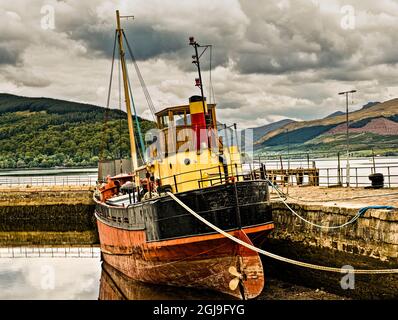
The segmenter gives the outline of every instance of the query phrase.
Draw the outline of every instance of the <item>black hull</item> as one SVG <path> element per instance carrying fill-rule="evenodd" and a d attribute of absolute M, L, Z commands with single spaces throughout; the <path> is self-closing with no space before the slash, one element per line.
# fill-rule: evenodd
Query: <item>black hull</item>
<path fill-rule="evenodd" d="M 235 230 L 244 227 L 262 225 L 272 223 L 272 215 L 269 203 L 269 194 L 267 182 L 262 180 L 236 182 L 236 189 L 234 184 L 225 184 L 192 191 L 177 193 L 177 197 L 196 212 L 213 224 L 224 230 Z M 127 230 L 145 230 L 146 242 L 156 241 L 214 233 L 213 230 L 198 220 L 168 196 L 164 196 L 125 207 L 108 206 L 97 201 L 96 212 L 96 217 L 102 222 L 110 226 Z"/>

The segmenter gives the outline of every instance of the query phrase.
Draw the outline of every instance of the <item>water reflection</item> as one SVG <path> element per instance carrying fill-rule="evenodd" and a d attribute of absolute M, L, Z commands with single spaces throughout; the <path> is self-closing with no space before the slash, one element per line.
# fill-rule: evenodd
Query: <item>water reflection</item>
<path fill-rule="evenodd" d="M 231 299 L 231 297 L 215 292 L 193 289 L 154 285 L 137 282 L 130 279 L 120 272 L 104 262 L 101 263 L 99 248 L 86 247 L 82 248 L 42 248 L 24 247 L 0 248 L 0 300 L 77 300 L 81 299 L 88 300 L 127 300 L 205 300 Z"/>
<path fill-rule="evenodd" d="M 216 292 L 201 290 L 186 288 L 179 288 L 168 286 L 162 286 L 138 282 L 130 279 L 120 272 L 104 262 L 103 261 L 101 275 L 99 295 L 99 300 L 217 300 L 226 299 L 230 300 L 234 298 Z"/>
<path fill-rule="evenodd" d="M 21 257 L 19 258 L 0 258 L 0 299 L 5 300 L 34 300 L 38 299 L 43 300 L 49 300 L 58 299 L 62 300 L 97 299 L 98 295 L 99 283 L 101 271 L 99 258 L 86 258 L 70 257 L 54 258 L 50 257 L 30 258 Z"/>

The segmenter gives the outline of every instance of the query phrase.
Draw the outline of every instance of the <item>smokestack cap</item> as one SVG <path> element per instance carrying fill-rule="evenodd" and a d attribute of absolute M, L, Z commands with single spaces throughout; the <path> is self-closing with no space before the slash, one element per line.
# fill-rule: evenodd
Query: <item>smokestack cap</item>
<path fill-rule="evenodd" d="M 191 96 L 189 99 L 190 104 L 191 102 L 195 102 L 202 101 L 202 97 L 197 95 L 193 95 L 195 96 Z M 204 97 L 204 101 L 206 101 L 206 97 Z"/>

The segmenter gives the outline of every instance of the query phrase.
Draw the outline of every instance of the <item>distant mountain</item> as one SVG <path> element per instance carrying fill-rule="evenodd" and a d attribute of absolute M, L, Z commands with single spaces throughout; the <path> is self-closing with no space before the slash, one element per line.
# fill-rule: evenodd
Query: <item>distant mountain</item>
<path fill-rule="evenodd" d="M 281 128 L 269 132 L 257 141 L 255 147 L 258 150 L 268 147 L 284 145 L 289 141 L 290 144 L 310 144 L 312 140 L 324 135 L 330 137 L 322 142 L 334 140 L 330 136 L 334 134 L 341 134 L 346 120 L 344 112 L 343 114 L 331 116 L 323 119 L 317 120 L 296 122 L 288 124 Z M 382 136 L 398 137 L 398 132 L 395 123 L 398 122 L 398 99 L 394 99 L 381 103 L 375 103 L 371 106 L 367 106 L 357 111 L 349 113 L 350 126 L 350 130 L 359 134 L 373 134 L 374 139 L 371 141 L 382 140 Z M 359 130 L 353 128 L 363 128 Z M 326 147 L 325 143 L 322 147 Z"/>
<path fill-rule="evenodd" d="M 129 139 L 127 125 L 127 116 L 125 112 L 113 109 L 108 109 L 107 120 L 107 129 L 104 134 L 104 122 L 106 109 L 98 106 L 62 100 L 46 98 L 32 98 L 0 93 L 0 168 L 31 167 L 76 166 L 96 166 L 102 149 L 104 156 L 110 158 L 127 157 L 129 153 Z M 153 122 L 138 117 L 143 133 L 155 126 Z"/>
<path fill-rule="evenodd" d="M 323 118 L 324 119 L 325 119 L 341 115 L 343 115 L 346 113 L 342 111 L 337 111 Z"/>
<path fill-rule="evenodd" d="M 347 114 L 343 111 L 337 111 L 333 113 L 323 118 L 323 119 L 330 118 L 336 116 L 343 115 Z M 367 104 L 363 105 L 361 109 L 359 110 L 366 109 L 370 108 L 378 104 L 380 104 L 380 102 L 368 102 Z M 354 111 L 349 111 L 349 114 L 353 112 L 356 112 Z"/>
<path fill-rule="evenodd" d="M 290 119 L 285 119 L 278 121 L 265 125 L 253 128 L 248 129 L 253 131 L 253 141 L 257 141 L 261 138 L 268 133 L 272 131 L 280 128 L 290 123 L 293 123 L 297 121 Z M 244 131 L 243 129 L 243 135 L 244 133 L 245 129 Z"/>
<path fill-rule="evenodd" d="M 364 132 L 376 134 L 383 136 L 398 135 L 398 123 L 380 116 L 379 118 L 369 118 L 365 119 L 352 123 L 350 123 L 349 128 L 349 133 L 364 133 Z M 333 128 L 324 134 L 330 135 L 342 133 L 346 133 L 346 124 L 344 123 Z"/>
<path fill-rule="evenodd" d="M 374 106 L 375 105 L 379 104 L 381 102 L 368 102 L 367 104 L 363 105 L 361 109 L 366 109 Z"/>

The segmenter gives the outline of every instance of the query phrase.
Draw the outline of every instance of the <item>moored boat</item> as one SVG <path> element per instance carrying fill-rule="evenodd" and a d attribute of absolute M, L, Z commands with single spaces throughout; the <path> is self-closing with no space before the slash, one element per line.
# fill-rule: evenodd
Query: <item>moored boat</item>
<path fill-rule="evenodd" d="M 243 299 L 252 299 L 260 294 L 264 285 L 264 273 L 262 263 L 257 253 L 225 237 L 194 217 L 168 195 L 169 191 L 186 205 L 209 222 L 248 244 L 260 245 L 274 226 L 270 209 L 268 183 L 243 169 L 241 156 L 237 143 L 224 144 L 218 133 L 215 104 L 207 104 L 203 91 L 198 50 L 203 47 L 190 37 L 190 44 L 195 49 L 194 62 L 200 75 L 195 84 L 200 88 L 201 94 L 190 97 L 187 105 L 168 107 L 156 113 L 157 130 L 152 134 L 145 158 L 140 165 L 137 159 L 134 129 L 130 106 L 130 94 L 123 49 L 123 32 L 120 26 L 120 17 L 117 11 L 117 34 L 124 84 L 124 89 L 131 144 L 132 172 L 107 177 L 103 184 L 99 185 L 94 197 L 96 204 L 95 216 L 97 220 L 102 256 L 105 262 L 131 279 L 154 284 L 210 289 Z"/>

